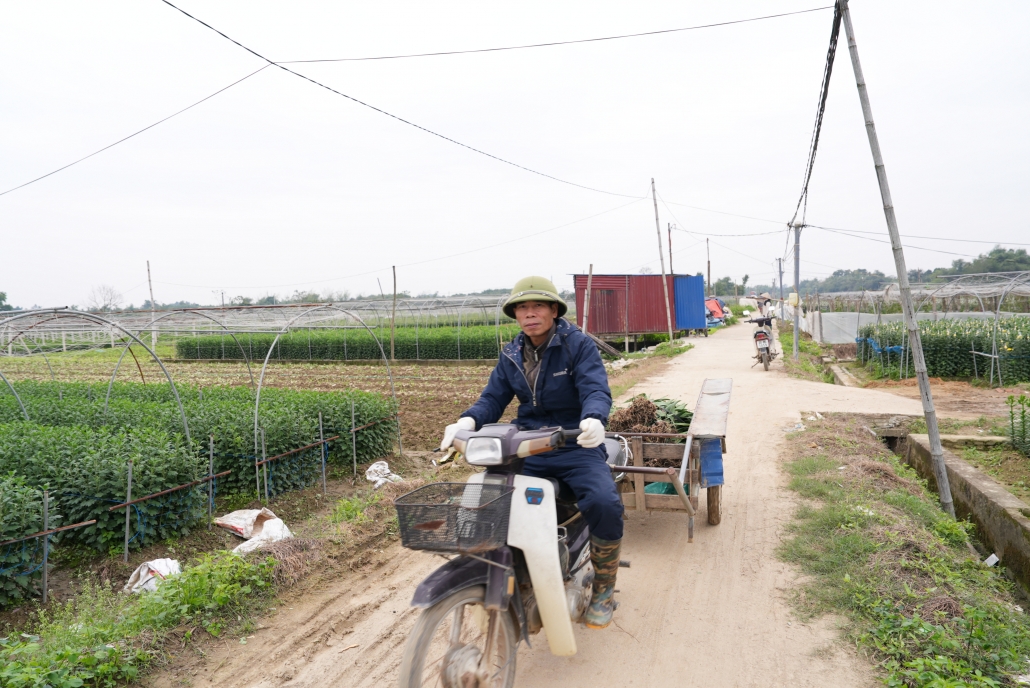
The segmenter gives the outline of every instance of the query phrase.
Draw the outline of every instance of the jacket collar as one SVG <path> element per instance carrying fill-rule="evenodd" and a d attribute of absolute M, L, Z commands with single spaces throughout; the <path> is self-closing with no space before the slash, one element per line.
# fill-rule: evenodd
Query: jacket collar
<path fill-rule="evenodd" d="M 560 337 L 578 329 L 563 317 L 555 319 L 556 326 L 554 335 L 548 344 L 548 348 L 560 345 Z M 510 357 L 514 357 L 521 361 L 522 352 L 524 348 L 526 340 L 525 334 L 520 332 L 512 341 L 505 345 L 503 349 L 504 353 Z"/>

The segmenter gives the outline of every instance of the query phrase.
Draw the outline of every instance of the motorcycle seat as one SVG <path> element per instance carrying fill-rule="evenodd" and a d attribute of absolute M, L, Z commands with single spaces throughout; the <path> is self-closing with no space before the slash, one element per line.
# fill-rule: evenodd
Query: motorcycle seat
<path fill-rule="evenodd" d="M 546 478 L 554 487 L 555 498 L 557 504 L 568 507 L 574 507 L 577 505 L 575 493 L 563 480 L 551 477 Z"/>

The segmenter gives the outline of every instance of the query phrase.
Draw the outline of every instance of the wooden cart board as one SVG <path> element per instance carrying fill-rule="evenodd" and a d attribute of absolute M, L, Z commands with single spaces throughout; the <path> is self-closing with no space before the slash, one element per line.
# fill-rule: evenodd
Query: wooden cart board
<path fill-rule="evenodd" d="M 665 434 L 643 433 L 618 433 L 628 439 L 633 464 L 618 469 L 632 479 L 631 486 L 627 482 L 621 495 L 625 508 L 639 510 L 676 510 L 688 512 L 688 541 L 693 542 L 694 519 L 702 486 L 707 490 L 708 524 L 717 526 L 721 521 L 722 459 L 726 447 L 725 440 L 732 379 L 706 379 L 693 413 L 692 421 L 687 433 Z M 674 493 L 657 494 L 644 491 L 648 483 L 673 483 Z M 645 466 L 648 459 L 681 460 L 679 469 Z M 644 442 L 647 437 L 682 438 L 683 442 L 678 444 Z"/>
<path fill-rule="evenodd" d="M 722 446 L 722 451 L 726 452 L 725 438 L 727 431 L 727 425 L 732 383 L 732 378 L 706 379 L 693 412 L 693 417 L 687 433 L 695 438 L 720 438 Z"/>

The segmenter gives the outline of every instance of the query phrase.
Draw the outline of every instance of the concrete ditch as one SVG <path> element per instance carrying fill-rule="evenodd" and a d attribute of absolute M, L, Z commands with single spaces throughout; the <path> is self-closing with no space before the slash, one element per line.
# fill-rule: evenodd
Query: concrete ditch
<path fill-rule="evenodd" d="M 995 553 L 1026 594 L 1030 594 L 1030 506 L 1010 493 L 1005 487 L 978 469 L 956 456 L 946 448 L 944 456 L 957 516 L 961 519 L 967 519 L 976 524 L 982 541 L 990 552 Z M 930 490 L 936 493 L 937 487 L 932 468 L 928 434 L 909 434 L 901 455 L 904 461 L 915 469 L 919 475 L 927 480 Z M 977 446 L 986 447 L 1008 441 L 1005 437 L 943 436 L 942 443 L 947 447 Z"/>

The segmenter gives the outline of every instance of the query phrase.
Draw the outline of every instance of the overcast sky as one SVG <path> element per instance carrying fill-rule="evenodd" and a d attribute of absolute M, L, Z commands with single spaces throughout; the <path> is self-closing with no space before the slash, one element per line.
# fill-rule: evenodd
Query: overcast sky
<path fill-rule="evenodd" d="M 56 175 L 0 197 L 3 254 L 0 287 L 20 307 L 83 304 L 92 285 L 109 284 L 138 306 L 147 296 L 145 260 L 151 260 L 156 301 L 217 302 L 216 290 L 254 297 L 303 289 L 370 293 L 390 289 L 390 265 L 397 265 L 400 290 L 449 293 L 508 286 L 525 274 L 543 274 L 568 287 L 575 272 L 620 273 L 659 268 L 650 178 L 657 180 L 659 221 L 691 232 L 673 233 L 674 269 L 693 274 L 706 266 L 702 231 L 711 236 L 712 275 L 769 283 L 800 191 L 833 14 L 825 10 L 744 24 L 604 42 L 467 55 L 289 65 L 355 98 L 492 155 L 602 193 L 554 181 L 455 145 L 271 67 L 181 115 Z M 932 268 L 991 249 L 991 245 L 942 241 L 946 238 L 1030 243 L 1027 202 L 1030 177 L 1030 3 L 852 1 L 852 14 L 903 239 L 915 248 L 906 251 L 909 268 Z M 0 192 L 40 176 L 166 117 L 263 66 L 261 60 L 158 0 L 123 2 L 4 2 L 0 13 Z M 601 2 L 204 2 L 185 0 L 178 6 L 274 61 L 372 56 L 493 47 L 676 28 L 819 7 L 823 0 L 629 3 Z M 843 30 L 806 215 L 814 224 L 887 234 Z M 888 245 L 806 228 L 802 238 L 802 279 L 860 266 L 895 273 Z M 773 220 L 766 222 L 687 207 Z"/>

